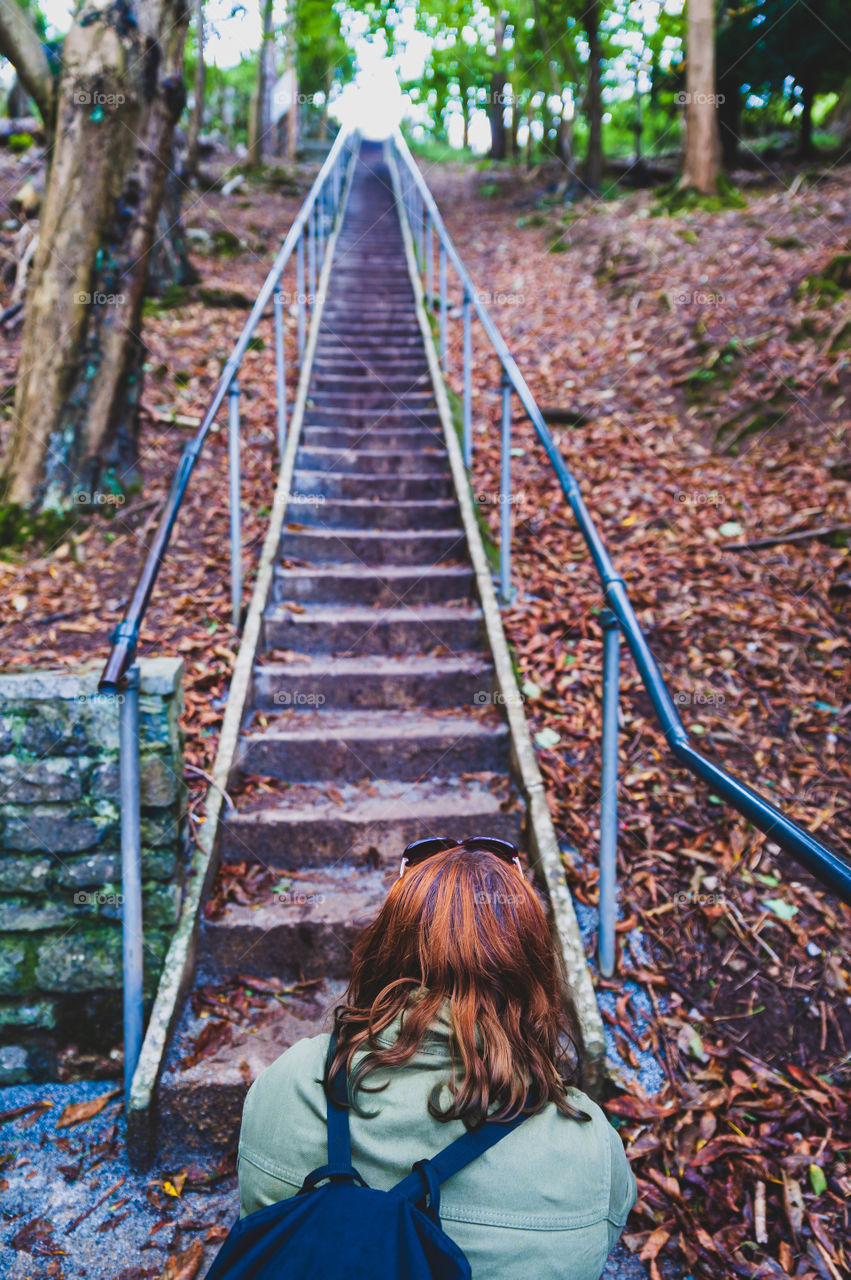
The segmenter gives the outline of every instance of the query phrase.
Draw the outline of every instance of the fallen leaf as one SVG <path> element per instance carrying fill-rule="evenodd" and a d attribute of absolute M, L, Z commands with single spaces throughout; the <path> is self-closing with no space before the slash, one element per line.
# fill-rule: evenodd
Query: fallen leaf
<path fill-rule="evenodd" d="M 68 1104 L 63 1110 L 56 1122 L 56 1128 L 70 1127 L 90 1119 L 102 1111 L 109 1101 L 121 1093 L 121 1089 L 113 1089 L 97 1097 L 83 1102 Z"/>
<path fill-rule="evenodd" d="M 161 1273 L 160 1280 L 194 1280 L 203 1260 L 203 1247 L 200 1239 L 196 1238 L 187 1248 L 178 1254 L 170 1255 Z"/>

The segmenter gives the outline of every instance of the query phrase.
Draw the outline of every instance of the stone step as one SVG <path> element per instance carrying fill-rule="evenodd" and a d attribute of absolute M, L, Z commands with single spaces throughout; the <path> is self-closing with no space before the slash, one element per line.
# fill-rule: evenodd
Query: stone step
<path fill-rule="evenodd" d="M 252 905 L 228 903 L 219 919 L 204 919 L 198 940 L 198 966 L 206 981 L 220 982 L 237 973 L 258 977 L 274 975 L 287 983 L 321 977 L 344 979 L 350 970 L 352 946 L 357 933 L 377 914 L 397 873 L 390 867 L 375 869 L 349 864 L 299 870 L 297 875 L 287 876 L 287 867 L 276 857 L 273 870 L 280 871 L 281 893 L 269 893 Z"/>
<path fill-rule="evenodd" d="M 320 330 L 317 341 L 316 354 L 317 359 L 350 358 L 354 357 L 366 360 L 390 360 L 398 357 L 405 361 L 409 361 L 422 358 L 422 336 L 420 332 L 405 334 L 392 334 L 384 337 L 368 335 L 360 336 L 350 342 L 343 339 L 333 333 Z"/>
<path fill-rule="evenodd" d="M 423 336 L 418 324 L 413 320 L 398 319 L 395 323 L 381 322 L 376 318 L 360 323 L 338 316 L 325 319 L 322 332 L 324 340 L 337 342 L 349 347 L 362 348 L 366 346 L 383 347 L 390 343 L 399 344 L 408 343 L 422 351 Z"/>
<path fill-rule="evenodd" d="M 314 406 L 306 407 L 305 426 L 328 426 L 355 429 L 367 427 L 382 428 L 414 428 L 431 430 L 436 432 L 440 426 L 439 416 L 436 409 L 422 409 L 415 411 L 392 408 L 379 412 L 373 409 L 354 408 L 344 410 Z"/>
<path fill-rule="evenodd" d="M 287 519 L 311 527 L 359 529 L 433 530 L 457 526 L 458 514 L 457 502 L 448 499 L 384 501 L 373 495 L 355 498 L 327 497 L 321 494 L 295 495 L 288 508 Z M 363 485 L 362 492 L 370 491 L 368 482 Z"/>
<path fill-rule="evenodd" d="M 394 397 L 408 398 L 422 394 L 434 395 L 427 371 L 415 374 L 395 373 L 385 373 L 380 376 L 373 374 L 365 375 L 362 369 L 360 374 L 348 373 L 343 374 L 315 373 L 310 384 L 310 398 L 316 401 L 318 397 L 341 394 L 348 396 L 356 395 L 362 401 L 369 403 L 377 394 L 392 393 Z"/>
<path fill-rule="evenodd" d="M 498 772 L 508 767 L 508 734 L 506 724 L 489 708 L 443 714 L 433 711 L 336 711 L 286 712 L 268 720 L 266 727 L 244 732 L 237 751 L 237 770 L 244 776 L 258 774 L 294 782 L 356 780 L 366 777 L 416 781 L 434 776 L 450 776 L 465 772 Z"/>
<path fill-rule="evenodd" d="M 266 661 L 255 666 L 253 674 L 253 705 L 263 712 L 314 706 L 335 709 L 401 709 L 476 706 L 492 701 L 494 685 L 494 674 L 491 662 L 476 654 L 452 654 L 438 657 L 414 655 L 403 657 L 376 655 L 371 652 L 354 656 L 331 655 L 278 662 Z"/>
<path fill-rule="evenodd" d="M 454 496 L 450 472 L 401 476 L 366 474 L 355 472 L 328 471 L 297 469 L 293 478 L 293 493 L 304 496 L 319 495 L 329 499 L 354 499 L 366 495 L 380 499 L 396 499 L 402 501 L 448 499 Z M 314 428 L 310 431 L 325 433 L 317 443 L 318 447 L 334 447 L 333 441 L 326 440 L 328 435 L 356 435 L 357 433 L 338 432 L 327 428 Z M 367 440 L 371 446 L 379 445 L 372 433 Z M 310 444 L 316 438 L 311 434 Z M 336 446 L 343 447 L 339 439 Z"/>
<path fill-rule="evenodd" d="M 299 524 L 290 524 L 284 527 L 280 549 L 281 557 L 316 564 L 360 564 L 366 566 L 401 565 L 434 566 L 466 558 L 466 544 L 463 529 L 428 531 L 402 531 L 393 534 L 377 531 L 309 528 Z"/>
<path fill-rule="evenodd" d="M 354 474 L 399 475 L 445 474 L 447 465 L 446 449 L 436 443 L 433 447 L 413 450 L 359 449 L 329 448 L 311 445 L 301 445 L 296 456 L 296 467 L 300 470 L 329 471 L 336 470 Z"/>
<path fill-rule="evenodd" d="M 382 373 L 404 374 L 409 373 L 428 374 L 429 366 L 421 348 L 389 355 L 383 347 L 368 353 L 346 349 L 331 353 L 318 352 L 311 370 L 315 376 L 329 373 L 348 374 L 363 380 L 368 380 L 377 369 Z"/>
<path fill-rule="evenodd" d="M 356 427 L 309 425 L 303 428 L 301 441 L 302 446 L 328 448 L 355 449 L 362 447 L 376 451 L 418 451 L 422 449 L 445 449 L 442 433 L 417 426 L 376 427 L 365 424 Z"/>
<path fill-rule="evenodd" d="M 443 646 L 455 653 L 469 652 L 482 645 L 484 637 L 482 614 L 478 607 L 471 605 L 427 605 L 378 608 L 354 605 L 310 605 L 302 612 L 294 612 L 284 603 L 267 608 L 263 623 L 264 648 L 292 650 L 299 653 L 349 655 L 381 654 L 386 655 L 403 655 L 429 652 Z"/>
<path fill-rule="evenodd" d="M 504 775 L 485 772 L 443 780 L 433 779 L 418 783 L 379 780 L 362 783 L 335 782 L 330 793 L 327 788 L 296 784 L 288 787 L 283 802 L 275 803 L 275 792 L 264 792 L 248 803 L 237 797 L 238 811 L 223 815 L 220 838 L 222 860 L 273 863 L 279 860 L 290 866 L 322 865 L 343 859 L 398 866 L 404 847 L 415 839 L 430 835 L 448 836 L 459 841 L 474 835 L 495 835 L 523 847 L 524 806 L 515 788 Z"/>
<path fill-rule="evenodd" d="M 408 412 L 415 412 L 430 407 L 434 402 L 433 392 L 429 389 L 424 391 L 414 390 L 402 394 L 374 385 L 373 390 L 328 390 L 324 388 L 311 388 L 308 395 L 308 403 L 311 408 L 332 409 L 343 411 L 351 409 L 369 409 L 378 413 L 392 410 Z"/>
<path fill-rule="evenodd" d="M 389 373 L 400 375 L 417 374 L 427 374 L 429 367 L 424 357 L 418 353 L 414 354 L 376 352 L 366 355 L 351 351 L 339 349 L 335 352 L 316 356 L 313 367 L 315 373 L 320 374 L 332 373 L 338 375 L 349 374 L 356 377 L 367 377 L 380 376 Z"/>
<path fill-rule="evenodd" d="M 372 568 L 359 564 L 345 566 L 275 567 L 273 599 L 279 602 L 286 600 L 314 604 L 367 604 L 372 606 L 407 605 L 453 601 L 472 603 L 473 574 L 469 566 L 410 567 L 383 565 Z"/>
<path fill-rule="evenodd" d="M 235 1026 L 232 1041 L 189 1068 L 181 1069 L 181 1063 L 211 1019 L 194 1015 L 189 1005 L 185 1006 L 170 1045 L 157 1090 L 156 1125 L 156 1153 L 163 1168 L 185 1162 L 187 1152 L 198 1153 L 200 1137 L 203 1153 L 219 1155 L 236 1148 L 245 1096 L 252 1081 L 295 1042 L 331 1029 L 333 1008 L 345 991 L 344 982 L 326 982 L 313 1002 L 286 999 L 286 1007 L 270 995 L 262 1014 L 249 1026 Z"/>
<path fill-rule="evenodd" d="M 361 332 L 375 328 L 394 329 L 397 323 L 404 329 L 411 330 L 416 326 L 412 316 L 411 299 L 401 299 L 395 300 L 391 298 L 384 302 L 379 299 L 359 307 L 346 302 L 333 302 L 329 299 L 323 308 L 323 327 L 334 331 L 343 323 L 353 332 Z"/>

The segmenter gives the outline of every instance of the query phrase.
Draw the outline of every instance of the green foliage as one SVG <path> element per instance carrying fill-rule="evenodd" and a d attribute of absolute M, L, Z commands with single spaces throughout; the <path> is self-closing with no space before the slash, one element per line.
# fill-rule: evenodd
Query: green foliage
<path fill-rule="evenodd" d="M 53 546 L 80 518 L 80 506 L 75 506 L 63 511 L 50 510 L 35 514 L 17 504 L 0 504 L 0 547 L 13 554 L 26 544 L 34 541 L 47 546 Z"/>
<path fill-rule="evenodd" d="M 143 317 L 154 316 L 186 305 L 191 299 L 190 290 L 185 286 L 170 283 L 163 291 L 161 295 L 156 297 L 147 297 L 143 304 Z"/>
<path fill-rule="evenodd" d="M 656 189 L 656 202 L 651 208 L 651 216 L 674 216 L 699 210 L 706 212 L 715 212 L 726 209 L 738 209 L 747 207 L 747 200 L 722 175 L 717 184 L 717 194 L 709 196 L 703 195 L 691 188 L 681 188 L 678 178 Z"/>

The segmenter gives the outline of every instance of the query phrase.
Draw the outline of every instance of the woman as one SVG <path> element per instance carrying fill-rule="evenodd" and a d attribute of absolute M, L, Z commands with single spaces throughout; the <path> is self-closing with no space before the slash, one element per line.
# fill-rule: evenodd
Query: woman
<path fill-rule="evenodd" d="M 326 1163 L 328 1084 L 344 1063 L 348 1072 L 352 1164 L 371 1187 L 387 1190 L 410 1172 L 413 1162 L 433 1155 L 486 1117 L 507 1119 L 526 1108 L 527 1120 L 443 1184 L 440 1206 L 441 1225 L 469 1259 L 474 1280 L 597 1280 L 636 1200 L 636 1184 L 619 1138 L 598 1106 L 580 1091 L 582 1034 L 561 961 L 538 896 L 524 876 L 516 848 L 506 842 L 483 836 L 457 845 L 451 839 L 418 841 L 404 852 L 400 873 L 377 917 L 357 938 L 346 1002 L 334 1009 L 338 1045 L 328 1068 L 329 1033 L 294 1043 L 249 1089 L 243 1114 L 238 1163 L 241 1216 L 296 1194 L 308 1172 Z M 381 1104 L 371 1110 L 364 1104 L 374 1092 Z"/>

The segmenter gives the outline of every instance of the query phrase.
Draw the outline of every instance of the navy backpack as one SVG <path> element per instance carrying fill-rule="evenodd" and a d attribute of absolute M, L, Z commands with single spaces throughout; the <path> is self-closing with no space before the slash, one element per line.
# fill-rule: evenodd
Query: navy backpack
<path fill-rule="evenodd" d="M 471 1280 L 470 1264 L 458 1245 L 442 1230 L 439 1215 L 440 1185 L 528 1118 L 524 1114 L 506 1122 L 487 1122 L 474 1132 L 464 1134 L 432 1158 L 415 1161 L 412 1172 L 388 1191 L 370 1188 L 351 1163 L 348 1108 L 328 1106 L 328 1163 L 308 1174 L 298 1194 L 254 1212 L 236 1222 L 214 1260 L 205 1280 L 383 1280 Z M 346 1097 L 345 1075 L 341 1069 L 331 1086 L 335 1099 Z M 329 1062 L 335 1049 L 336 1032 L 329 1043 Z"/>

